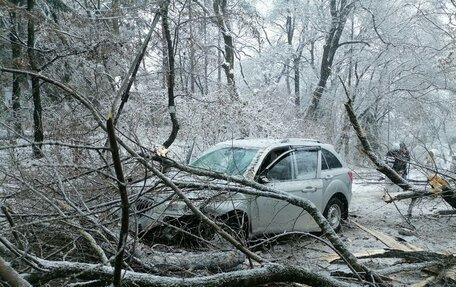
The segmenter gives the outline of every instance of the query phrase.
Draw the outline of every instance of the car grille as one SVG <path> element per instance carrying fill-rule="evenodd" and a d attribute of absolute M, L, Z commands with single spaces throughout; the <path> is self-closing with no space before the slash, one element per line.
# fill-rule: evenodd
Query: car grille
<path fill-rule="evenodd" d="M 154 205 L 154 200 L 150 199 L 138 199 L 135 204 L 135 210 L 139 212 L 145 211 L 152 208 Z"/>

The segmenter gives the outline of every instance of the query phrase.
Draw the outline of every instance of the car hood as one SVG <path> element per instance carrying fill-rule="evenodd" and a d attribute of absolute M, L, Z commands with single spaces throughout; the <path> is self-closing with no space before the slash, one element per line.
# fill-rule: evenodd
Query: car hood
<path fill-rule="evenodd" d="M 184 194 L 191 200 L 224 199 L 228 196 L 236 196 L 237 193 L 228 191 L 228 187 L 239 186 L 241 185 L 221 179 L 216 179 L 204 176 L 198 176 L 178 171 L 172 171 L 165 174 L 177 187 L 181 189 Z M 159 179 L 155 177 L 151 177 L 144 181 L 136 183 L 132 187 L 133 190 L 138 193 L 143 193 L 147 197 L 156 200 L 168 200 L 175 199 L 173 189 L 166 185 Z"/>

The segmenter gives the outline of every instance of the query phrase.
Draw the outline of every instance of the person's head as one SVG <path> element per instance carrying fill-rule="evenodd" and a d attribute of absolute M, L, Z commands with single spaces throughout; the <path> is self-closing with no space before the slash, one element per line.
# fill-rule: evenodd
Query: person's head
<path fill-rule="evenodd" d="M 405 143 L 403 142 L 401 142 L 399 146 L 400 146 L 400 150 L 406 150 L 407 149 Z"/>
<path fill-rule="evenodd" d="M 399 143 L 396 142 L 392 144 L 391 149 L 392 150 L 399 150 L 400 148 L 400 147 Z"/>

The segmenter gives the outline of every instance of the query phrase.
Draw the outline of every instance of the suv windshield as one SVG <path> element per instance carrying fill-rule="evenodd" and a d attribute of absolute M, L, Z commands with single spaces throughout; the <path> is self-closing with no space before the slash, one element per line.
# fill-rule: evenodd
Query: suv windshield
<path fill-rule="evenodd" d="M 213 151 L 202 156 L 197 159 L 191 163 L 192 166 L 207 169 L 218 172 L 225 173 L 229 175 L 242 175 L 246 170 L 255 155 L 256 155 L 257 151 L 256 149 L 248 149 L 237 147 L 225 147 Z"/>

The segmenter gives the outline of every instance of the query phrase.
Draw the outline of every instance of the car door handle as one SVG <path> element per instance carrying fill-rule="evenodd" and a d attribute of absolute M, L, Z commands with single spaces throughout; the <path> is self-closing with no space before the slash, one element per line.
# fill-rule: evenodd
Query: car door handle
<path fill-rule="evenodd" d="M 306 188 L 302 189 L 302 192 L 315 192 L 318 190 L 316 189 L 318 188 L 314 187 L 308 186 L 310 187 L 304 187 Z"/>

